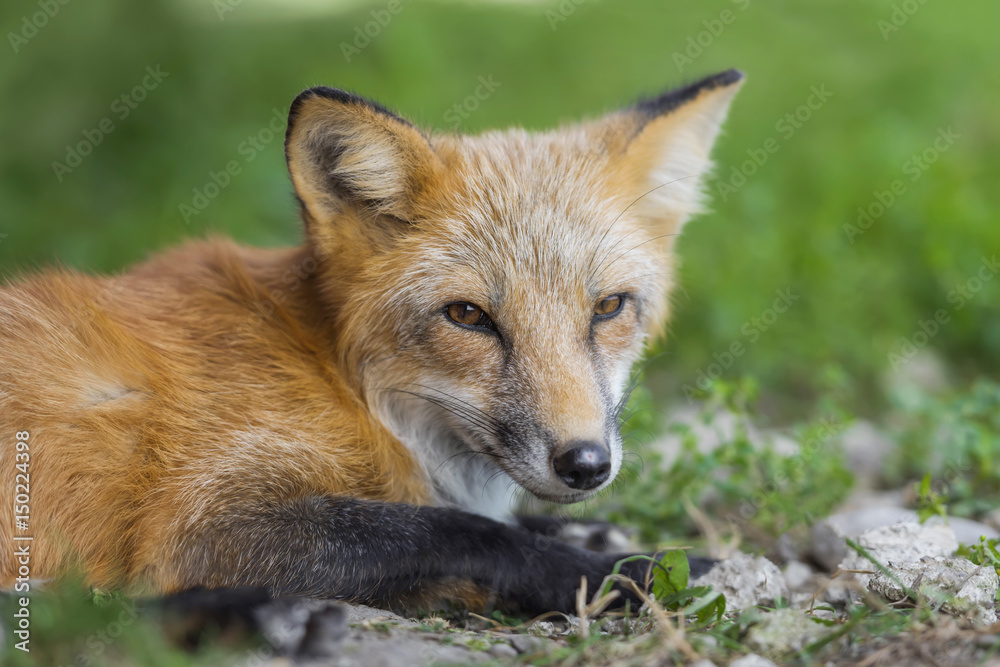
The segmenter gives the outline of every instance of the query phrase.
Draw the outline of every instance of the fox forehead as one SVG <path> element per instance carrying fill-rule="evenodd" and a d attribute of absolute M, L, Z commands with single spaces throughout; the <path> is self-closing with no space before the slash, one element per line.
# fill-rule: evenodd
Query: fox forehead
<path fill-rule="evenodd" d="M 484 233 L 507 234 L 513 239 L 526 239 L 550 246 L 588 244 L 604 217 L 608 223 L 625 205 L 625 188 L 616 182 L 614 168 L 595 142 L 578 130 L 535 134 L 516 129 L 492 133 L 478 137 L 447 138 L 439 151 L 447 174 L 438 201 L 447 217 L 468 225 L 487 223 L 497 227 L 477 230 Z"/>
<path fill-rule="evenodd" d="M 516 130 L 464 138 L 437 147 L 447 166 L 448 180 L 427 198 L 431 201 L 400 249 L 416 263 L 426 265 L 422 277 L 446 291 L 451 285 L 462 284 L 469 299 L 479 298 L 483 305 L 507 300 L 518 292 L 543 290 L 549 295 L 575 295 L 587 303 L 614 292 L 639 290 L 657 274 L 651 265 L 666 262 L 663 246 L 649 243 L 654 236 L 626 211 L 630 202 L 598 148 L 576 133 L 534 134 Z"/>
<path fill-rule="evenodd" d="M 625 291 L 644 307 L 640 329 L 655 334 L 662 332 L 671 280 L 673 238 L 687 219 L 702 208 L 701 178 L 711 166 L 710 149 L 743 76 L 732 69 L 591 121 L 537 134 L 518 129 L 469 136 L 425 133 L 382 106 L 344 91 L 317 87 L 304 92 L 293 102 L 284 146 L 310 243 L 325 257 L 323 292 L 340 327 L 343 350 L 357 350 L 378 344 L 367 334 L 375 326 L 391 325 L 397 332 L 406 327 L 407 316 L 445 306 L 449 300 L 532 309 L 554 323 L 561 306 L 590 308 L 597 297 Z"/>

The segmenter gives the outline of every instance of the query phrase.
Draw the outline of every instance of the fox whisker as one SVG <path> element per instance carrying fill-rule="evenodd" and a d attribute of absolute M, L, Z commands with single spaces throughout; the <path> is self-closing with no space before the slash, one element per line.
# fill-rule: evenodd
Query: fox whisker
<path fill-rule="evenodd" d="M 598 268 L 602 268 L 602 274 L 616 262 L 624 257 L 629 253 L 645 244 L 661 239 L 674 236 L 679 236 L 679 233 L 672 233 L 668 234 L 663 234 L 648 239 L 623 252 L 605 266 Z"/>
<path fill-rule="evenodd" d="M 611 230 L 631 207 L 650 194 L 664 187 L 690 178 L 694 178 L 698 176 L 697 174 L 692 174 L 663 183 L 649 190 L 638 197 L 629 204 L 612 222 L 605 230 L 597 244 L 588 264 L 589 276 L 591 280 L 595 277 L 593 263 L 596 257 L 597 252 L 602 246 L 607 236 Z"/>
<path fill-rule="evenodd" d="M 620 423 L 624 421 L 622 414 L 632 393 L 638 385 L 642 375 L 651 363 L 663 355 L 663 353 L 650 356 L 634 374 L 613 411 L 616 419 Z"/>
<path fill-rule="evenodd" d="M 497 439 L 502 435 L 499 423 L 485 412 L 475 411 L 466 405 L 456 403 L 454 399 L 439 397 L 397 388 L 393 388 L 391 391 L 403 394 L 426 401 L 459 418 Z"/>

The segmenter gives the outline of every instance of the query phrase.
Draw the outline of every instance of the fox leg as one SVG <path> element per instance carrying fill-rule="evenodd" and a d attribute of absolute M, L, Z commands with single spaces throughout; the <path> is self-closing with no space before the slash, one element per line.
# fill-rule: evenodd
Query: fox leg
<path fill-rule="evenodd" d="M 598 520 L 588 519 L 577 520 L 553 515 L 517 516 L 518 524 L 528 530 L 571 545 L 598 552 L 621 554 L 631 549 L 631 531 L 615 524 Z M 718 561 L 711 558 L 689 556 L 690 574 L 692 578 L 698 577 L 708 572 Z"/>
<path fill-rule="evenodd" d="M 627 551 L 632 547 L 630 538 L 632 532 L 613 523 L 590 519 L 575 519 L 554 515 L 517 516 L 518 525 L 530 531 L 569 544 L 594 551 L 616 553 Z"/>
<path fill-rule="evenodd" d="M 456 509 L 380 502 L 337 496 L 310 496 L 282 502 L 257 502 L 219 516 L 180 543 L 173 559 L 174 588 L 263 586 L 275 593 L 335 598 L 399 608 L 422 606 L 429 597 L 444 596 L 467 607 L 480 608 L 499 602 L 501 606 L 529 613 L 552 611 L 572 612 L 575 607 L 575 592 L 584 576 L 592 594 L 620 557 L 584 550 L 553 540 L 539 540 L 539 534 Z M 622 572 L 642 584 L 650 565 L 646 562 L 627 563 Z"/>

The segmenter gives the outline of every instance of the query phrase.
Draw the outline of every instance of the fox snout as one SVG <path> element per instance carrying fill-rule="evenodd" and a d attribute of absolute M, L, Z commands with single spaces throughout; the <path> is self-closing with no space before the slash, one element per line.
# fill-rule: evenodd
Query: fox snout
<path fill-rule="evenodd" d="M 549 431 L 540 437 L 525 436 L 520 442 L 501 442 L 497 452 L 503 458 L 499 460 L 500 466 L 516 481 L 541 499 L 557 503 L 571 503 L 583 500 L 610 484 L 621 467 L 623 451 L 617 425 L 611 426 L 613 415 L 605 415 L 607 427 L 603 435 L 562 438 Z"/>
<path fill-rule="evenodd" d="M 572 441 L 562 453 L 554 454 L 551 460 L 552 467 L 557 477 L 571 489 L 588 491 L 597 488 L 609 479 L 611 471 L 611 464 L 609 448 L 602 443 L 591 441 Z"/>
<path fill-rule="evenodd" d="M 574 331 L 564 321 L 560 328 L 553 320 L 545 329 L 510 326 L 511 350 L 507 359 L 492 369 L 492 391 L 479 394 L 486 410 L 498 417 L 505 427 L 492 452 L 503 459 L 501 465 L 513 479 L 539 497 L 552 502 L 564 503 L 580 501 L 609 484 L 620 468 L 622 451 L 619 423 L 620 405 L 625 399 L 621 385 L 633 359 L 631 344 L 638 336 L 631 312 L 626 311 L 616 324 L 627 331 L 624 344 L 610 339 L 612 322 L 594 332 L 591 344 L 587 335 L 588 311 L 581 308 L 572 312 L 580 327 Z M 542 300 L 538 298 L 528 312 L 537 313 L 542 309 Z"/>

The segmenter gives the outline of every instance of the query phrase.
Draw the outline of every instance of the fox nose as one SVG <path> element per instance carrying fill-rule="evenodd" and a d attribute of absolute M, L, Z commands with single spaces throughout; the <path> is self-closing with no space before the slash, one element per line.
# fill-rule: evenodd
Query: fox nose
<path fill-rule="evenodd" d="M 572 443 L 568 450 L 554 458 L 552 462 L 554 470 L 560 479 L 570 488 L 584 490 L 589 490 L 601 485 L 608 479 L 611 467 L 607 448 L 598 442 L 578 442 Z"/>

